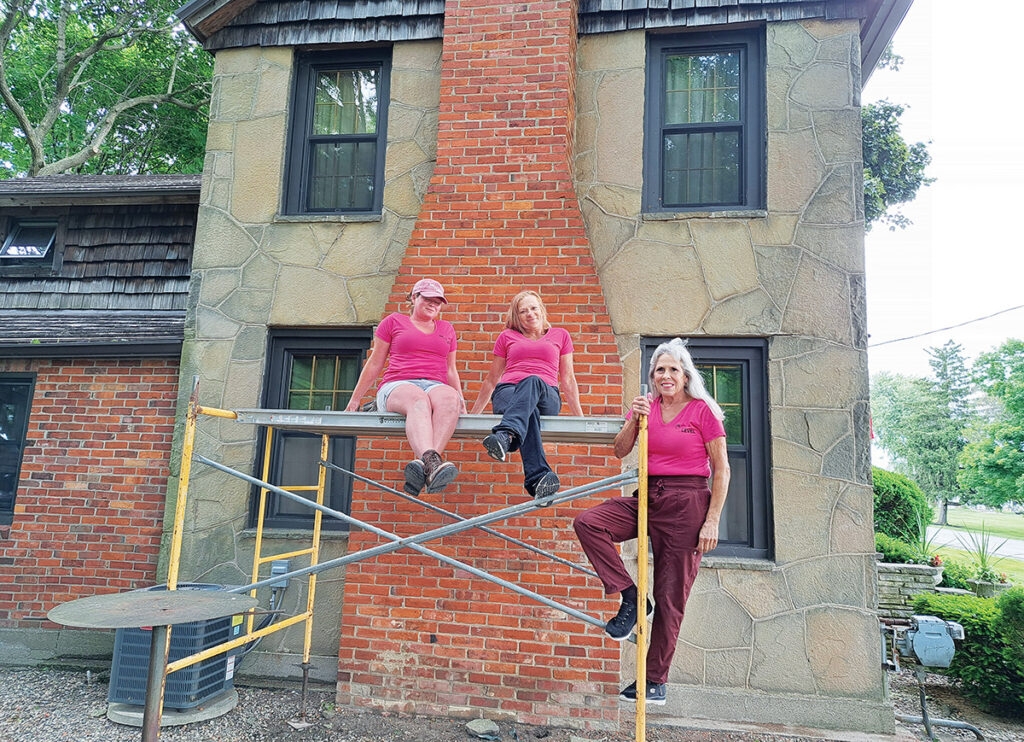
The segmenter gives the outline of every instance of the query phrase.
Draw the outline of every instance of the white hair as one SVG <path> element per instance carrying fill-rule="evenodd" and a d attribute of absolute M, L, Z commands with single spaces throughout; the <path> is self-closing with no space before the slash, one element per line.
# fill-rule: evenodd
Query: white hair
<path fill-rule="evenodd" d="M 722 409 L 707 390 L 702 377 L 696 368 L 692 358 L 686 347 L 686 341 L 679 338 L 675 338 L 656 347 L 651 357 L 649 373 L 649 382 L 654 398 L 660 398 L 661 394 L 660 390 L 654 382 L 654 375 L 658 360 L 663 355 L 667 355 L 680 363 L 686 376 L 685 391 L 693 398 L 703 400 L 718 420 L 724 420 L 725 416 Z"/>

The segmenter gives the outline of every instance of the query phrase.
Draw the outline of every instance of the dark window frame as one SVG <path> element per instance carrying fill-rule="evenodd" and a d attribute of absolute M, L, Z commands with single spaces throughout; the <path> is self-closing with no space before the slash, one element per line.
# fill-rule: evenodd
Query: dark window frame
<path fill-rule="evenodd" d="M 768 384 L 768 354 L 767 341 L 760 338 L 727 338 L 693 337 L 688 340 L 688 347 L 696 365 L 709 363 L 740 364 L 743 368 L 744 425 L 750 434 L 746 444 L 727 443 L 730 459 L 739 455 L 746 459 L 748 503 L 747 513 L 748 543 L 722 542 L 711 554 L 715 556 L 727 556 L 762 559 L 773 559 L 773 518 L 771 476 Z M 651 356 L 655 348 L 671 337 L 644 337 L 641 341 L 642 362 L 641 383 L 648 383 L 647 375 Z"/>
<path fill-rule="evenodd" d="M 312 52 L 300 54 L 297 59 L 292 90 L 285 166 L 282 209 L 285 215 L 347 214 L 382 214 L 388 113 L 390 100 L 391 48 L 376 47 L 346 52 Z M 371 209 L 309 209 L 308 204 L 311 173 L 311 129 L 313 118 L 314 92 L 317 71 L 323 69 L 344 69 L 363 68 L 375 65 L 379 70 L 377 130 L 375 135 L 340 135 L 334 139 L 377 141 L 373 201 Z"/>
<path fill-rule="evenodd" d="M 34 225 L 45 224 L 54 226 L 53 242 L 48 255 L 41 259 L 20 259 L 0 258 L 0 275 L 13 276 L 44 276 L 58 274 L 62 268 L 66 235 L 66 219 L 60 214 L 38 214 L 30 213 L 23 216 L 8 215 L 0 217 L 0 244 L 6 246 L 16 229 L 23 225 Z"/>
<path fill-rule="evenodd" d="M 766 103 L 765 31 L 762 27 L 757 29 L 679 34 L 649 34 L 647 42 L 646 85 L 645 95 L 642 210 L 647 213 L 675 213 L 764 209 L 766 186 Z M 740 99 L 742 137 L 740 170 L 741 196 L 739 202 L 724 204 L 664 205 L 663 182 L 663 142 L 666 132 L 711 131 L 724 125 L 714 124 L 664 125 L 664 106 L 665 58 L 674 53 L 714 53 L 735 49 L 741 52 L 741 79 L 745 89 Z"/>
<path fill-rule="evenodd" d="M 20 441 L 17 459 L 16 477 L 13 492 L 10 509 L 4 508 L 0 509 L 0 525 L 9 525 L 13 522 L 14 510 L 17 499 L 17 494 L 20 483 L 20 471 L 23 461 L 25 448 L 32 443 L 28 438 L 28 432 L 34 398 L 34 391 L 36 380 L 36 373 L 5 373 L 0 373 L 0 383 L 28 384 L 29 388 L 27 404 L 27 411 L 20 435 Z"/>
<path fill-rule="evenodd" d="M 313 329 L 271 328 L 268 333 L 265 372 L 263 382 L 262 406 L 266 409 L 287 409 L 288 380 L 290 376 L 292 360 L 296 354 L 317 353 L 343 354 L 349 352 L 362 364 L 372 343 L 372 332 L 368 329 Z M 264 527 L 274 529 L 313 529 L 314 509 L 308 509 L 307 515 L 281 514 L 277 511 L 279 496 L 268 492 Z M 351 512 L 352 479 L 328 470 L 324 504 L 345 513 Z M 331 435 L 327 459 L 338 465 L 351 470 L 354 464 L 356 436 Z M 319 435 L 289 431 L 275 430 L 272 442 L 269 483 L 280 484 L 283 465 L 282 440 L 295 437 L 319 438 Z M 261 429 L 253 469 L 255 477 L 262 478 L 265 446 L 265 436 Z M 259 487 L 252 487 L 250 502 L 250 526 L 255 527 L 258 519 Z M 348 524 L 336 518 L 323 517 L 321 527 L 325 530 L 347 532 Z M 295 485 L 294 481 L 283 485 Z M 311 460 L 310 467 L 317 463 Z"/>

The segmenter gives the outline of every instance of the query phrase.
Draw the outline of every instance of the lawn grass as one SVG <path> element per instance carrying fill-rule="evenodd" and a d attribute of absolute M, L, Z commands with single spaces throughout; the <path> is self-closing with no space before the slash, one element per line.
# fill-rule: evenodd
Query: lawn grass
<path fill-rule="evenodd" d="M 947 520 L 950 527 L 967 529 L 973 531 L 979 531 L 983 523 L 987 532 L 999 537 L 1024 540 L 1024 515 L 991 511 L 977 511 L 961 507 L 949 507 L 947 516 Z"/>
<path fill-rule="evenodd" d="M 998 572 L 1005 573 L 1010 581 L 1017 585 L 1024 585 L 1024 561 L 1008 558 L 1003 558 L 994 565 L 994 569 Z M 974 564 L 971 553 L 963 550 L 942 546 L 937 549 L 937 553 L 945 560 L 950 558 L 970 566 Z"/>

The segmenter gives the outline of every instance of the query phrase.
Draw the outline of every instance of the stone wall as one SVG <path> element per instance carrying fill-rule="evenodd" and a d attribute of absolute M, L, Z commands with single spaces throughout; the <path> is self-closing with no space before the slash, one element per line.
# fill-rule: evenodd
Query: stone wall
<path fill-rule="evenodd" d="M 181 420 L 194 373 L 199 376 L 202 405 L 231 409 L 260 406 L 268 326 L 310 327 L 371 326 L 381 318 L 435 162 L 441 42 L 410 42 L 394 46 L 382 216 L 376 218 L 325 216 L 279 216 L 293 56 L 291 48 L 255 48 L 220 51 L 216 58 L 213 95 L 182 362 L 178 415 Z M 182 580 L 249 584 L 255 533 L 247 527 L 250 486 L 197 464 L 193 469 L 181 573 Z M 314 677 L 335 680 L 344 570 L 335 570 L 318 579 L 313 641 Z M 200 418 L 197 451 L 247 473 L 253 468 L 256 430 L 230 421 Z M 246 661 L 241 671 L 297 676 L 295 653 L 302 653 L 302 624 L 268 636 Z M 263 554 L 309 547 L 310 532 L 275 531 L 266 533 Z M 343 555 L 347 550 L 347 535 L 326 534 L 320 561 Z M 306 602 L 306 580 L 292 580 L 283 608 L 290 611 Z M 173 521 L 176 478 L 169 489 L 166 520 Z M 179 453 L 175 452 L 173 474 L 177 473 Z"/>
<path fill-rule="evenodd" d="M 906 618 L 913 614 L 912 606 L 914 597 L 923 592 L 935 592 L 937 584 L 941 581 L 941 568 L 928 565 L 877 563 L 878 581 L 878 612 L 880 616 L 891 618 Z"/>
<path fill-rule="evenodd" d="M 731 720 L 773 721 L 870 731 L 892 731 L 894 718 L 884 696 L 875 611 L 875 576 L 869 460 L 868 385 L 865 343 L 859 29 L 856 23 L 809 21 L 767 24 L 767 209 L 763 211 L 643 215 L 641 208 L 645 34 L 641 31 L 581 37 L 579 52 L 576 160 L 577 187 L 624 368 L 627 398 L 636 393 L 640 375 L 639 338 L 654 335 L 766 336 L 769 340 L 769 369 L 774 561 L 708 559 L 693 588 L 672 672 L 667 712 L 687 716 L 727 714 Z"/>

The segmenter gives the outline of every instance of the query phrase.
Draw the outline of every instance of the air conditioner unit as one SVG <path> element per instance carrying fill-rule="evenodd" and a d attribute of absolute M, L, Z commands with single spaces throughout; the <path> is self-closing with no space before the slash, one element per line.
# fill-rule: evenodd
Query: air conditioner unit
<path fill-rule="evenodd" d="M 236 657 L 242 650 L 238 648 L 209 658 L 167 676 L 164 700 L 164 708 L 185 709 L 192 708 L 232 688 Z M 145 701 L 152 631 L 147 629 L 117 629 L 116 634 L 108 697 L 108 702 L 143 706 Z M 201 621 L 172 625 L 168 662 L 177 660 L 217 645 L 241 635 L 243 628 L 243 618 L 239 615 Z M 177 586 L 177 590 L 228 590 L 231 586 L 201 583 L 184 583 Z M 144 590 L 165 590 L 167 586 L 159 585 Z"/>

